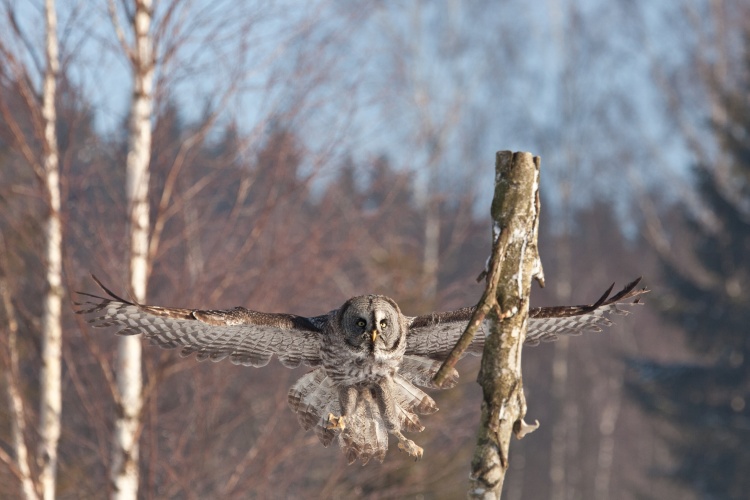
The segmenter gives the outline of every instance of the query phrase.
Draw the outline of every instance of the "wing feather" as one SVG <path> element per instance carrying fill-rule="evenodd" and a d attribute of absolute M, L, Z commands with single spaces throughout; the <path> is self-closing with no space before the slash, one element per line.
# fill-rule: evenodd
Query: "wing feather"
<path fill-rule="evenodd" d="M 525 343 L 529 345 L 537 345 L 541 342 L 549 342 L 557 340 L 561 336 L 573 336 L 580 335 L 586 331 L 601 332 L 603 328 L 614 324 L 608 316 L 613 314 L 620 315 L 626 315 L 631 312 L 626 308 L 635 305 L 643 305 L 640 301 L 642 295 L 649 292 L 648 288 L 635 289 L 642 279 L 640 277 L 627 285 L 615 295 L 610 297 L 614 284 L 593 304 L 589 305 L 544 307 L 531 309 L 529 315 L 529 326 Z"/>
<path fill-rule="evenodd" d="M 195 353 L 199 362 L 208 359 L 219 361 L 228 357 L 235 364 L 258 367 L 266 365 L 275 353 L 284 366 L 295 367 L 302 363 L 313 366 L 320 364 L 319 353 L 319 337 L 328 316 L 310 318 L 288 314 L 264 313 L 237 307 L 226 310 L 208 310 L 173 308 L 141 304 L 118 296 L 103 285 L 97 278 L 93 277 L 108 297 L 79 292 L 86 300 L 76 304 L 81 308 L 75 312 L 85 316 L 94 327 L 118 327 L 118 335 L 134 335 L 141 334 L 153 344 L 165 348 L 181 348 L 180 354 L 185 357 Z"/>
<path fill-rule="evenodd" d="M 612 314 L 624 315 L 630 313 L 627 308 L 640 303 L 640 296 L 648 292 L 647 288 L 635 289 L 642 278 L 638 278 L 624 287 L 621 291 L 610 297 L 614 284 L 594 303 L 589 305 L 530 308 L 526 341 L 526 345 L 537 345 L 541 342 L 555 341 L 561 336 L 579 335 L 586 331 L 601 331 L 603 327 L 610 326 L 613 322 L 607 317 Z M 469 307 L 458 310 L 408 318 L 409 326 L 407 341 L 406 355 L 422 356 L 438 360 L 445 359 L 464 331 L 475 308 Z M 484 321 L 466 352 L 473 355 L 481 354 L 484 344 L 484 339 L 489 330 L 489 321 Z"/>
<path fill-rule="evenodd" d="M 405 355 L 399 369 L 399 374 L 414 385 L 434 389 L 446 389 L 454 387 L 458 381 L 459 375 L 455 368 L 450 371 L 446 380 L 443 386 L 436 386 L 433 381 L 434 376 L 442 365 L 441 361 L 436 360 L 420 356 L 409 355 Z"/>
<path fill-rule="evenodd" d="M 444 359 L 453 348 L 465 329 L 475 308 L 467 307 L 458 310 L 408 318 L 409 330 L 407 334 L 407 345 L 405 354 L 425 357 L 440 360 Z M 485 336 L 488 331 L 488 326 L 485 321 L 478 329 L 472 342 L 465 352 L 474 355 L 480 355 L 483 349 Z"/>

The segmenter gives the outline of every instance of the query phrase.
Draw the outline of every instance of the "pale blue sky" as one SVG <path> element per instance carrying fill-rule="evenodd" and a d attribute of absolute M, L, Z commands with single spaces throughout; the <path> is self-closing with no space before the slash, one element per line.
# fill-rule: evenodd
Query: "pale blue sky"
<path fill-rule="evenodd" d="M 215 99 L 233 71 L 241 77 L 240 88 L 224 111 L 224 119 L 235 119 L 248 132 L 270 115 L 291 115 L 290 122 L 305 138 L 311 151 L 324 155 L 332 170 L 346 153 L 360 160 L 386 153 L 397 167 L 415 170 L 420 189 L 475 189 L 478 206 L 487 206 L 492 183 L 465 181 L 479 172 L 491 171 L 496 149 L 526 150 L 541 155 L 548 186 L 585 181 L 590 190 L 621 204 L 628 174 L 640 176 L 646 185 L 665 182 L 676 173 L 683 175 L 691 156 L 668 120 L 662 90 L 654 85 L 654 65 L 670 71 L 684 63 L 686 37 L 681 35 L 677 8 L 598 0 L 529 2 L 344 2 L 340 1 L 236 3 L 226 0 L 215 2 L 194 2 L 180 12 L 186 42 L 160 74 L 169 76 L 171 94 L 188 120 L 199 115 L 208 99 Z M 60 35 L 67 50 L 72 53 L 70 75 L 82 85 L 95 112 L 99 129 L 108 133 L 122 132 L 131 91 L 128 66 L 116 43 L 104 1 L 59 1 Z M 42 41 L 41 1 L 19 1 L 19 20 L 34 42 Z M 555 189 L 546 189 L 553 203 L 559 202 Z M 215 33 L 215 44 L 204 41 L 208 31 Z M 157 2 L 157 17 L 170 2 Z"/>

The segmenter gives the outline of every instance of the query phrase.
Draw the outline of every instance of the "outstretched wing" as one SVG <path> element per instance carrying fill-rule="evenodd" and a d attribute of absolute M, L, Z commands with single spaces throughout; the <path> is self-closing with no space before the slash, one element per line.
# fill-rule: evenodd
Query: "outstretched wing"
<path fill-rule="evenodd" d="M 457 310 L 407 318 L 409 329 L 407 335 L 407 344 L 405 355 L 413 355 L 426 357 L 438 360 L 444 360 L 453 348 L 467 326 L 475 307 L 468 307 Z M 485 335 L 489 327 L 485 320 L 478 329 L 472 342 L 465 352 L 475 355 L 480 355 L 483 349 Z M 438 372 L 439 364 L 434 371 Z"/>
<path fill-rule="evenodd" d="M 80 308 L 77 313 L 85 316 L 94 327 L 117 326 L 119 335 L 130 335 L 143 334 L 153 344 L 165 348 L 181 348 L 180 355 L 185 356 L 195 353 L 199 362 L 208 359 L 218 361 L 229 357 L 232 363 L 255 367 L 265 366 L 275 353 L 283 365 L 292 368 L 302 363 L 313 366 L 319 364 L 319 338 L 328 316 L 309 318 L 288 314 L 263 313 L 249 310 L 242 307 L 226 310 L 180 309 L 139 304 L 119 297 L 104 286 L 97 278 L 93 277 L 108 297 L 79 292 L 87 300 L 77 304 Z"/>
<path fill-rule="evenodd" d="M 530 345 L 537 345 L 542 341 L 546 342 L 557 340 L 559 336 L 572 335 L 579 335 L 586 331 L 601 331 L 603 326 L 610 326 L 613 322 L 607 317 L 611 314 L 628 314 L 626 307 L 640 303 L 640 295 L 648 292 L 647 288 L 635 289 L 642 278 L 638 278 L 624 287 L 620 292 L 610 297 L 614 284 L 594 304 L 588 305 L 532 308 L 529 312 L 529 320 L 525 344 Z M 462 309 L 410 318 L 406 354 L 422 356 L 440 360 L 447 356 L 464 331 L 475 307 L 468 307 Z M 489 321 L 484 321 L 478 330 L 473 341 L 466 352 L 475 355 L 481 354 L 484 344 L 484 338 L 489 329 Z"/>
<path fill-rule="evenodd" d="M 631 312 L 626 308 L 635 305 L 641 305 L 640 296 L 650 291 L 646 288 L 635 289 L 641 280 L 640 277 L 624 287 L 621 291 L 610 297 L 614 282 L 594 304 L 588 305 L 532 308 L 529 313 L 529 325 L 525 343 L 529 345 L 537 345 L 541 342 L 549 342 L 557 340 L 561 336 L 573 336 L 580 335 L 586 331 L 601 332 L 603 327 L 611 326 L 613 322 L 607 317 L 612 314 L 626 315 Z"/>

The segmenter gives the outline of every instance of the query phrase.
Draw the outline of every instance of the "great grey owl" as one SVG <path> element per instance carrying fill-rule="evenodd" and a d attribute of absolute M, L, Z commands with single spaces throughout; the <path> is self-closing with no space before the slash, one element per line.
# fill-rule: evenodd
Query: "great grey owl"
<path fill-rule="evenodd" d="M 324 446 L 328 446 L 336 437 L 350 464 L 359 458 L 364 465 L 373 457 L 383 462 L 388 446 L 388 433 L 397 438 L 399 448 L 418 460 L 424 451 L 401 432 L 419 432 L 424 429 L 417 415 L 437 412 L 435 401 L 419 387 L 435 388 L 432 378 L 466 327 L 474 307 L 413 317 L 403 315 L 395 301 L 382 295 L 352 297 L 339 308 L 323 315 L 312 317 L 251 311 L 242 307 L 226 310 L 180 309 L 139 304 L 117 296 L 93 277 L 108 297 L 82 293 L 87 298 L 79 310 L 94 327 L 116 326 L 120 335 L 142 334 L 154 344 L 164 348 L 180 348 L 182 357 L 195 353 L 198 360 L 219 361 L 228 357 L 235 364 L 259 367 L 266 365 L 275 353 L 283 365 L 292 368 L 304 364 L 313 368 L 292 386 L 287 400 L 304 430 L 313 429 Z M 646 289 L 636 289 L 640 277 L 611 298 L 612 286 L 594 305 L 531 308 L 526 344 L 535 345 L 542 341 L 554 341 L 561 335 L 580 335 L 584 330 L 601 331 L 601 327 L 611 325 L 608 314 L 628 314 L 623 307 L 638 303 Z M 472 354 L 481 354 L 488 326 L 485 322 L 467 351 Z M 443 388 L 455 386 L 459 375 L 454 369 Z"/>

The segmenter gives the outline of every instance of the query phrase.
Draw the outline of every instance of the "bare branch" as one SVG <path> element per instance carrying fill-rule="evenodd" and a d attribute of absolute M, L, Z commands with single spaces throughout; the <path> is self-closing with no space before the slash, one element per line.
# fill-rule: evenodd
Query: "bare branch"
<path fill-rule="evenodd" d="M 130 47 L 126 40 L 122 25 L 119 20 L 117 12 L 117 8 L 114 2 L 116 0 L 108 0 L 107 4 L 110 17 L 116 37 L 122 49 L 126 56 L 132 63 L 134 56 L 132 47 Z"/>
<path fill-rule="evenodd" d="M 27 445 L 25 441 L 26 433 L 26 419 L 23 401 L 19 387 L 19 359 L 17 345 L 18 326 L 6 275 L 7 267 L 7 246 L 0 232 L 0 247 L 2 248 L 0 264 L 0 292 L 7 322 L 7 344 L 4 356 L 6 363 L 6 380 L 11 422 L 11 431 L 15 455 L 15 461 L 0 448 L 0 460 L 4 461 L 21 483 L 24 497 L 29 500 L 38 498 L 38 486 L 32 478 Z"/>
<path fill-rule="evenodd" d="M 34 43 L 26 35 L 20 27 L 16 15 L 16 9 L 10 6 L 12 2 L 6 1 L 6 13 L 11 27 L 17 38 L 20 39 L 33 63 L 35 69 L 39 75 L 44 73 L 45 64 L 39 57 L 35 49 Z"/>

